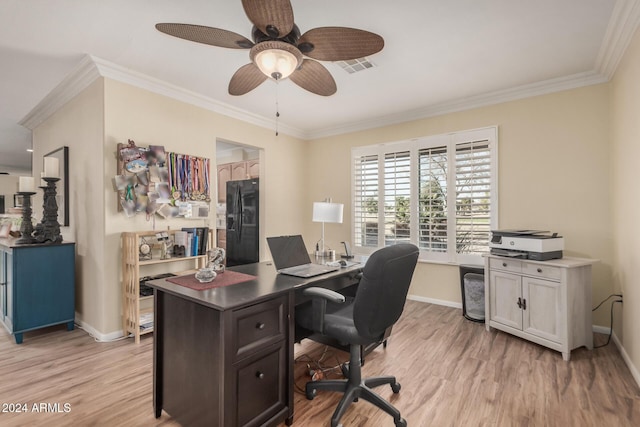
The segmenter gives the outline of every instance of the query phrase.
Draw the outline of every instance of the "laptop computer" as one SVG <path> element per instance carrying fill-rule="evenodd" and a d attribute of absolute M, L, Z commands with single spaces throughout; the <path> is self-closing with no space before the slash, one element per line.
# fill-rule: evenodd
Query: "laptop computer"
<path fill-rule="evenodd" d="M 273 260 L 277 272 L 283 274 L 297 277 L 306 278 L 320 275 L 339 270 L 340 267 L 316 264 L 311 263 L 310 258 L 305 246 L 301 235 L 293 235 L 289 236 L 268 237 L 267 241 Z"/>

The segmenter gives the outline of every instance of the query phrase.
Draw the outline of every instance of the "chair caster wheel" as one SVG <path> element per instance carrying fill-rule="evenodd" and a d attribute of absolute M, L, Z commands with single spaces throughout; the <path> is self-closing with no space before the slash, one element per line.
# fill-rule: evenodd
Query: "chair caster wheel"
<path fill-rule="evenodd" d="M 306 398 L 309 400 L 313 400 L 315 397 L 317 392 L 316 389 L 306 390 Z"/>
<path fill-rule="evenodd" d="M 397 422 L 395 422 L 396 427 L 407 427 L 407 423 L 405 419 L 404 418 L 400 418 Z"/>
<path fill-rule="evenodd" d="M 395 384 L 391 384 L 391 386 L 393 393 L 398 394 L 401 389 L 401 384 L 397 382 L 393 383 Z M 405 424 L 406 426 L 406 421 Z"/>

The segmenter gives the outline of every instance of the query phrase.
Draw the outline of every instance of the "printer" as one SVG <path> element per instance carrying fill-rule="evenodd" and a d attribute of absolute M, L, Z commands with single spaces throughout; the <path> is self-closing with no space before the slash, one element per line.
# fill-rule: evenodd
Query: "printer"
<path fill-rule="evenodd" d="M 518 258 L 542 261 L 562 258 L 564 246 L 564 239 L 556 233 L 549 233 L 548 231 L 530 230 L 492 230 L 492 236 L 489 245 L 491 254 L 495 255 Z"/>

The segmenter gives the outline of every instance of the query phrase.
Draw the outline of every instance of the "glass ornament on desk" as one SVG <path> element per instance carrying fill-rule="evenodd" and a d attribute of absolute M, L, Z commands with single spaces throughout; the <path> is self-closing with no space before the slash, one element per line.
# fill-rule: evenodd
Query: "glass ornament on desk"
<path fill-rule="evenodd" d="M 195 277 L 199 282 L 204 283 L 210 282 L 214 280 L 217 275 L 215 271 L 213 271 L 213 268 L 207 267 L 199 269 L 195 274 Z"/>
<path fill-rule="evenodd" d="M 219 274 L 225 272 L 225 267 L 224 262 L 226 254 L 225 249 L 217 247 L 207 251 L 207 267 L 212 268 L 215 273 Z"/>

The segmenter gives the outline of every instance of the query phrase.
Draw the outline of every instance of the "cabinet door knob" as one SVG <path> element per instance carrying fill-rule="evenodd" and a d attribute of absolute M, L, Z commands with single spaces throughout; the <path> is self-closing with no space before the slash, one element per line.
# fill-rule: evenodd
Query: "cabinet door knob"
<path fill-rule="evenodd" d="M 505 262 L 503 262 L 502 265 L 503 267 L 507 267 L 507 263 Z"/>
<path fill-rule="evenodd" d="M 517 305 L 518 307 L 522 309 L 522 299 L 519 297 L 518 296 Z"/>
<path fill-rule="evenodd" d="M 259 371 L 257 372 L 256 373 L 256 378 L 261 379 L 259 380 L 264 379 L 265 376 L 265 374 Z"/>
<path fill-rule="evenodd" d="M 263 330 L 265 328 L 265 324 L 262 322 L 258 322 L 256 325 L 256 329 Z"/>
<path fill-rule="evenodd" d="M 541 268 L 537 268 L 537 272 L 540 273 L 542 273 L 542 269 Z"/>
<path fill-rule="evenodd" d="M 526 299 L 523 298 L 522 301 L 522 309 L 525 310 L 527 309 Z"/>

